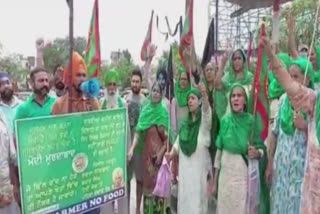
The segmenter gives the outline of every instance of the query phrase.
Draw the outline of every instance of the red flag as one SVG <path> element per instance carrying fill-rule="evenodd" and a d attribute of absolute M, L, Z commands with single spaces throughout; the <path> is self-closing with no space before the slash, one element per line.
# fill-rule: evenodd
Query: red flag
<path fill-rule="evenodd" d="M 193 47 L 193 0 L 186 0 L 185 23 L 184 21 L 183 29 L 180 42 L 179 51 L 180 56 L 183 64 L 185 67 L 187 71 L 191 71 L 191 59 L 187 59 L 185 51 L 190 51 L 189 55 L 193 56 L 192 55 L 194 50 L 192 49 Z"/>
<path fill-rule="evenodd" d="M 100 71 L 101 67 L 100 43 L 99 24 L 99 9 L 98 0 L 95 0 L 92 16 L 89 31 L 89 33 L 87 45 L 85 51 L 85 60 L 88 70 L 88 77 L 90 78 L 97 77 Z"/>
<path fill-rule="evenodd" d="M 154 12 L 152 9 L 152 13 L 151 18 L 150 20 L 147 34 L 142 47 L 141 52 L 140 54 L 141 58 L 142 61 L 146 61 L 148 57 L 148 48 L 151 43 L 152 37 L 152 30 L 153 18 Z"/>
<path fill-rule="evenodd" d="M 255 118 L 255 126 L 254 131 L 260 132 L 260 138 L 263 142 L 267 138 L 268 134 L 269 113 L 268 92 L 268 69 L 267 58 L 264 53 L 262 44 L 259 43 L 257 57 L 258 57 L 256 70 L 254 78 L 254 83 L 252 93 L 253 91 L 253 114 Z M 266 35 L 265 28 L 265 24 L 262 24 L 259 39 L 259 41 Z"/>

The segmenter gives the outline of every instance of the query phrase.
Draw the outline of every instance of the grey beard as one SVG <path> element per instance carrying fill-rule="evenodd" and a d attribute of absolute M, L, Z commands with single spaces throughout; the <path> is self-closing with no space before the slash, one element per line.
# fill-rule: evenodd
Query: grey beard
<path fill-rule="evenodd" d="M 118 106 L 118 90 L 115 91 L 117 92 L 113 95 L 110 95 L 108 92 L 108 90 L 105 97 L 107 102 L 107 108 L 115 108 L 113 107 Z"/>

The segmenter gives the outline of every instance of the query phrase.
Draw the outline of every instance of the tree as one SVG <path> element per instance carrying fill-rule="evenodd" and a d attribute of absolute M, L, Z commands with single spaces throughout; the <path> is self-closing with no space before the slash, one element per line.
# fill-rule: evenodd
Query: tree
<path fill-rule="evenodd" d="M 68 64 L 69 59 L 70 49 L 69 38 L 67 37 L 65 38 L 57 38 L 53 41 L 51 45 L 45 48 L 44 47 L 43 53 L 44 63 L 46 67 L 53 71 L 53 70 L 57 64 L 66 65 Z M 87 42 L 85 37 L 77 37 L 75 38 L 74 39 L 74 50 L 78 52 L 83 56 Z"/>
<path fill-rule="evenodd" d="M 25 64 L 23 64 L 23 59 L 22 55 L 18 54 L 10 54 L 12 55 L 1 57 L 0 60 L 0 70 L 8 73 L 11 77 L 13 81 L 21 84 L 22 83 L 26 84 L 27 77 L 29 74 L 30 70 L 29 70 L 27 65 Z"/>
<path fill-rule="evenodd" d="M 288 53 L 288 33 L 287 18 L 292 15 L 296 17 L 296 29 L 295 36 L 297 44 L 301 44 L 311 45 L 311 41 L 313 36 L 314 26 L 314 20 L 318 19 L 318 26 L 316 26 L 316 32 L 315 36 L 314 45 L 319 45 L 320 29 L 320 17 L 315 17 L 316 15 L 317 4 L 318 0 L 296 0 L 282 9 L 281 16 L 279 38 L 279 51 Z M 268 35 L 271 36 L 272 26 L 272 16 L 270 15 L 266 17 L 266 22 L 268 31 Z"/>
<path fill-rule="evenodd" d="M 127 50 L 123 50 L 122 52 L 121 50 L 120 58 L 119 62 L 115 65 L 111 65 L 111 63 L 104 61 L 102 64 L 100 73 L 98 77 L 101 83 L 104 83 L 104 77 L 107 72 L 112 68 L 114 68 L 118 71 L 119 75 L 120 82 L 119 83 L 123 89 L 130 86 L 130 83 L 131 73 L 134 68 L 137 67 L 134 63 L 131 56 L 130 52 Z"/>

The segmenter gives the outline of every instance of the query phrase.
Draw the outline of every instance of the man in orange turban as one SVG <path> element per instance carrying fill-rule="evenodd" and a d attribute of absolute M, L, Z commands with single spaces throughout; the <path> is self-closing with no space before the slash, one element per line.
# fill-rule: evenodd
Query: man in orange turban
<path fill-rule="evenodd" d="M 87 80 L 87 68 L 85 62 L 78 52 L 73 52 L 72 59 L 72 88 L 68 88 L 68 92 L 63 96 L 58 98 L 52 109 L 52 115 L 65 114 L 75 112 L 83 112 L 88 111 L 99 110 L 100 108 L 98 100 L 95 98 L 89 98 L 83 94 L 80 88 L 81 84 Z M 65 67 L 64 75 L 64 79 L 65 85 L 68 85 L 69 73 L 69 69 Z M 72 96 L 71 100 L 72 104 L 72 112 L 68 112 L 69 92 L 72 89 Z"/>

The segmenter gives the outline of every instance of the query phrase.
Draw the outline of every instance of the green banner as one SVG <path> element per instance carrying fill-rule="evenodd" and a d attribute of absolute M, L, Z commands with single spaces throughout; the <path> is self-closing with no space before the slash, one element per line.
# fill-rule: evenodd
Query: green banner
<path fill-rule="evenodd" d="M 126 151 L 127 129 L 127 113 L 125 108 L 121 109 L 71 114 L 63 116 L 57 116 L 33 119 L 20 120 L 16 121 L 16 133 L 18 149 L 18 157 L 21 188 L 22 209 L 24 214 L 45 214 L 49 213 L 62 214 L 81 213 L 98 207 L 104 204 L 125 196 L 126 192 Z"/>

